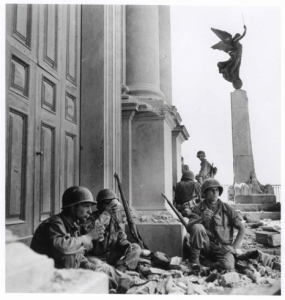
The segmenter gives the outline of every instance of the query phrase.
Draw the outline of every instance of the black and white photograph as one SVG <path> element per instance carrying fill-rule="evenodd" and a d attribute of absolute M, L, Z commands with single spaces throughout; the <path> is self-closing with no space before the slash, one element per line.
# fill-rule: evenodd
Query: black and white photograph
<path fill-rule="evenodd" d="M 1 234 L 1 247 L 3 274 L 1 279 L 4 296 L 36 294 L 40 297 L 65 297 L 69 294 L 135 295 L 212 296 L 281 296 L 281 242 L 282 238 L 281 203 L 284 198 L 284 108 L 281 90 L 283 65 L 284 15 L 282 1 L 135 1 L 21 1 L 1 3 L 2 71 L 3 98 L 1 110 L 2 172 L 2 214 L 5 225 Z"/>

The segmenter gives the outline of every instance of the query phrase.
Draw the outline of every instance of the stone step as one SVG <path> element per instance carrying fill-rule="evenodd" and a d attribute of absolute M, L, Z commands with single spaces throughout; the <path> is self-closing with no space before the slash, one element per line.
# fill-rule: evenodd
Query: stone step
<path fill-rule="evenodd" d="M 275 204 L 274 203 L 260 204 L 230 204 L 230 202 L 228 202 L 235 210 L 239 210 L 243 212 L 262 212 L 260 211 L 269 212 L 279 212 L 281 211 L 281 207 L 280 202 Z"/>
<path fill-rule="evenodd" d="M 255 195 L 245 196 L 239 195 L 234 197 L 234 202 L 238 204 L 266 204 L 270 203 L 275 204 L 276 202 L 276 197 L 275 195 L 267 194 L 263 195 Z"/>
<path fill-rule="evenodd" d="M 277 220 L 281 220 L 281 213 L 280 211 L 264 212 L 243 212 L 242 210 L 241 215 L 244 217 L 245 214 L 253 216 L 253 218 L 257 221 L 265 219 Z"/>

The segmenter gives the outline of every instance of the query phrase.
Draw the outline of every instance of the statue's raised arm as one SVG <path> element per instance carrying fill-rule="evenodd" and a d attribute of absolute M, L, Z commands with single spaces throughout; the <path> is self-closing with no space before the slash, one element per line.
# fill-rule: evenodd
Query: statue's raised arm
<path fill-rule="evenodd" d="M 220 30 L 212 28 L 210 29 L 222 40 L 216 44 L 211 47 L 213 49 L 217 49 L 225 52 L 229 54 L 230 56 L 229 60 L 222 62 L 218 63 L 219 72 L 223 74 L 224 79 L 230 82 L 232 82 L 235 89 L 240 89 L 242 86 L 242 82 L 239 76 L 239 71 L 241 63 L 242 51 L 242 46 L 239 42 L 246 34 L 246 27 L 244 24 L 244 33 L 241 35 L 237 33 L 234 37 L 230 34 L 225 31 Z"/>

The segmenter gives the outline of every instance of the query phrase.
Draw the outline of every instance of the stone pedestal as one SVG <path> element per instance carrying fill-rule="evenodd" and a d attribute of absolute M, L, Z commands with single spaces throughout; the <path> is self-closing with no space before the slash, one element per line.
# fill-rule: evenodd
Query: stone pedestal
<path fill-rule="evenodd" d="M 231 102 L 232 124 L 233 157 L 234 179 L 234 183 L 247 183 L 250 178 L 250 173 L 255 171 L 254 164 L 252 149 L 250 129 L 249 115 L 248 108 L 248 100 L 246 92 L 243 90 L 236 90 L 231 93 Z"/>
<path fill-rule="evenodd" d="M 183 240 L 186 234 L 186 230 L 183 225 L 178 223 L 168 224 L 163 224 L 146 223 L 142 224 L 136 224 L 137 228 L 142 238 L 151 251 L 160 251 L 166 254 L 170 257 L 176 256 L 181 257 L 183 256 Z M 129 231 L 128 225 L 126 227 L 126 233 L 129 240 L 135 242 Z"/>
<path fill-rule="evenodd" d="M 162 192 L 170 199 L 172 199 L 172 130 L 176 125 L 173 119 L 168 112 L 149 110 L 139 110 L 136 114 L 133 120 L 132 141 L 132 163 L 133 167 L 132 174 L 132 183 L 133 191 L 132 202 L 135 209 L 142 210 L 165 210 L 165 202 L 161 195 Z"/>

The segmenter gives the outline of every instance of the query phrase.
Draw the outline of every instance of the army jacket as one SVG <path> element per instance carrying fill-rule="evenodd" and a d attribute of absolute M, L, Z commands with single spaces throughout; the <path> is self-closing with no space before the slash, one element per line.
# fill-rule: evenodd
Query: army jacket
<path fill-rule="evenodd" d="M 67 210 L 53 216 L 42 222 L 36 230 L 31 243 L 31 249 L 40 254 L 46 255 L 50 258 L 54 259 L 56 268 L 77 268 L 82 267 L 88 269 L 94 269 L 92 265 L 84 255 L 85 250 L 92 248 L 92 242 L 84 236 L 80 235 L 80 226 L 75 221 L 72 215 Z"/>
<path fill-rule="evenodd" d="M 202 223 L 206 229 L 210 231 L 215 240 L 219 243 L 223 245 L 229 245 L 233 243 L 233 238 L 234 228 L 238 228 L 238 225 L 240 221 L 240 218 L 235 210 L 229 205 L 225 203 L 218 199 L 217 207 L 211 220 L 209 223 L 205 222 Z M 203 211 L 207 209 L 212 209 L 208 205 L 206 200 L 204 200 L 194 207 L 193 206 L 192 212 L 189 216 L 189 222 L 193 221 L 193 219 L 196 219 L 202 215 Z"/>

